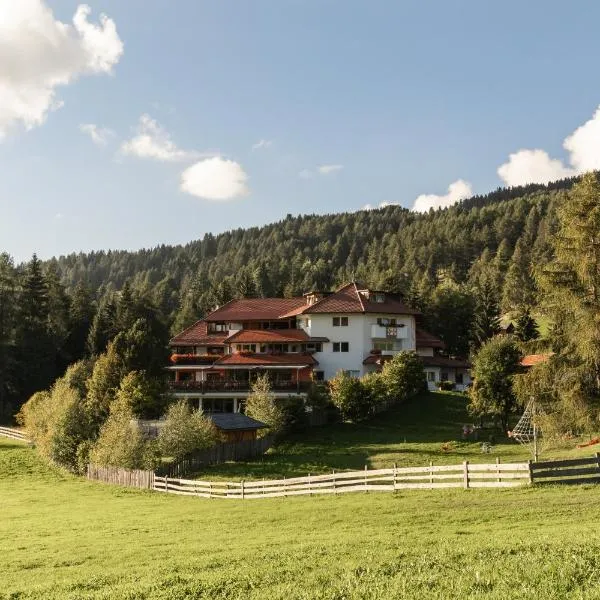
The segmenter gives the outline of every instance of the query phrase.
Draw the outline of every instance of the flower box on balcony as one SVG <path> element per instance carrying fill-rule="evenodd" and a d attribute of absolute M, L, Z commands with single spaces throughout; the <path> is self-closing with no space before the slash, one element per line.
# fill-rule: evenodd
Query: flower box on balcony
<path fill-rule="evenodd" d="M 201 355 L 189 354 L 173 354 L 171 357 L 171 362 L 178 365 L 197 365 L 212 364 L 217 361 L 221 357 L 218 355 L 213 355 L 205 354 Z"/>

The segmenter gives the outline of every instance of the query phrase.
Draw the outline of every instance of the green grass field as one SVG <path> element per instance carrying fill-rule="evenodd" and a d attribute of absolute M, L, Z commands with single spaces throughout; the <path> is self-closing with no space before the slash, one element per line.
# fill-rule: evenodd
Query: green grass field
<path fill-rule="evenodd" d="M 340 470 L 390 467 L 395 463 L 399 466 L 426 466 L 431 461 L 435 464 L 459 463 L 465 460 L 476 462 L 494 462 L 497 456 L 502 462 L 526 461 L 531 457 L 529 450 L 495 431 L 483 430 L 477 441 L 471 437 L 467 440 L 462 439 L 462 425 L 474 422 L 466 409 L 467 399 L 463 393 L 431 393 L 387 412 L 368 422 L 355 425 L 348 423 L 319 428 L 313 428 L 298 434 L 269 451 L 265 456 L 248 462 L 223 464 L 208 468 L 197 477 L 232 480 L 300 476 L 327 472 L 333 469 Z M 590 455 L 600 450 L 600 445 L 577 450 L 579 440 L 570 440 L 563 445 L 543 449 L 542 458 L 571 458 Z M 482 441 L 487 441 L 492 433 L 496 439 L 491 454 L 483 454 L 481 450 Z"/>
<path fill-rule="evenodd" d="M 206 500 L 117 488 L 76 478 L 46 467 L 28 447 L 0 439 L 0 599 L 62 599 L 282 599 L 485 598 L 577 598 L 589 600 L 600 598 L 600 493 L 593 487 L 531 489 L 352 494 L 339 497 L 292 498 L 250 501 Z"/>

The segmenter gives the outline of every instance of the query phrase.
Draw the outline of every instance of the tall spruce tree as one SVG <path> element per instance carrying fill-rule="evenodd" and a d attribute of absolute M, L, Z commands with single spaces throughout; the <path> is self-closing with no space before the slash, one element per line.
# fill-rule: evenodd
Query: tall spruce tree
<path fill-rule="evenodd" d="M 475 292 L 475 306 L 472 333 L 472 346 L 477 349 L 488 340 L 500 332 L 500 311 L 497 299 L 497 293 L 490 281 L 485 281 Z"/>
<path fill-rule="evenodd" d="M 16 366 L 18 381 L 18 403 L 20 404 L 29 398 L 33 393 L 47 388 L 56 376 L 56 353 L 51 332 L 49 328 L 49 317 L 50 313 L 48 288 L 39 259 L 34 253 L 31 261 L 27 264 L 19 299 L 16 334 L 17 357 Z"/>
<path fill-rule="evenodd" d="M 12 258 L 4 252 L 0 256 L 0 422 L 11 417 L 11 402 L 15 393 L 15 383 L 14 379 L 15 373 L 15 336 L 18 286 L 17 275 Z"/>

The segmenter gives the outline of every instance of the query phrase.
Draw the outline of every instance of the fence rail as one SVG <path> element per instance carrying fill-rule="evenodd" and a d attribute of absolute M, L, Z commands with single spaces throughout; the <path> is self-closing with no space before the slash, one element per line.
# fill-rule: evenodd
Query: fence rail
<path fill-rule="evenodd" d="M 4 427 L 0 426 L 0 436 L 8 438 L 26 442 L 30 442 L 29 438 L 21 431 L 13 428 Z"/>
<path fill-rule="evenodd" d="M 392 468 L 345 472 L 333 472 L 329 474 L 284 479 L 242 482 L 206 481 L 154 476 L 154 490 L 161 492 L 210 498 L 243 499 L 254 499 L 303 495 L 338 494 L 356 492 L 389 491 L 416 489 L 478 488 L 509 488 L 531 483 L 530 467 L 528 463 L 484 464 L 471 464 L 467 461 L 461 464 L 437 466 Z"/>
<path fill-rule="evenodd" d="M 548 484 L 581 484 L 600 483 L 600 453 L 596 453 L 593 457 L 554 461 L 548 461 L 531 463 L 531 468 L 532 478 L 535 483 Z"/>

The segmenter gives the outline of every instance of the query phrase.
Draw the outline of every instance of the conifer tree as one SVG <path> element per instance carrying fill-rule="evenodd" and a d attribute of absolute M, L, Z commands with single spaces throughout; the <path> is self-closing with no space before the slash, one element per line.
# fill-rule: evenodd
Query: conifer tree
<path fill-rule="evenodd" d="M 536 321 L 531 315 L 530 310 L 527 308 L 517 316 L 514 335 L 519 341 L 526 342 L 539 338 L 539 332 Z"/>
<path fill-rule="evenodd" d="M 473 326 L 472 333 L 472 344 L 475 349 L 479 348 L 483 343 L 495 335 L 500 332 L 500 311 L 496 297 L 496 293 L 491 282 L 484 282 L 482 286 L 475 291 L 475 305 Z"/>

